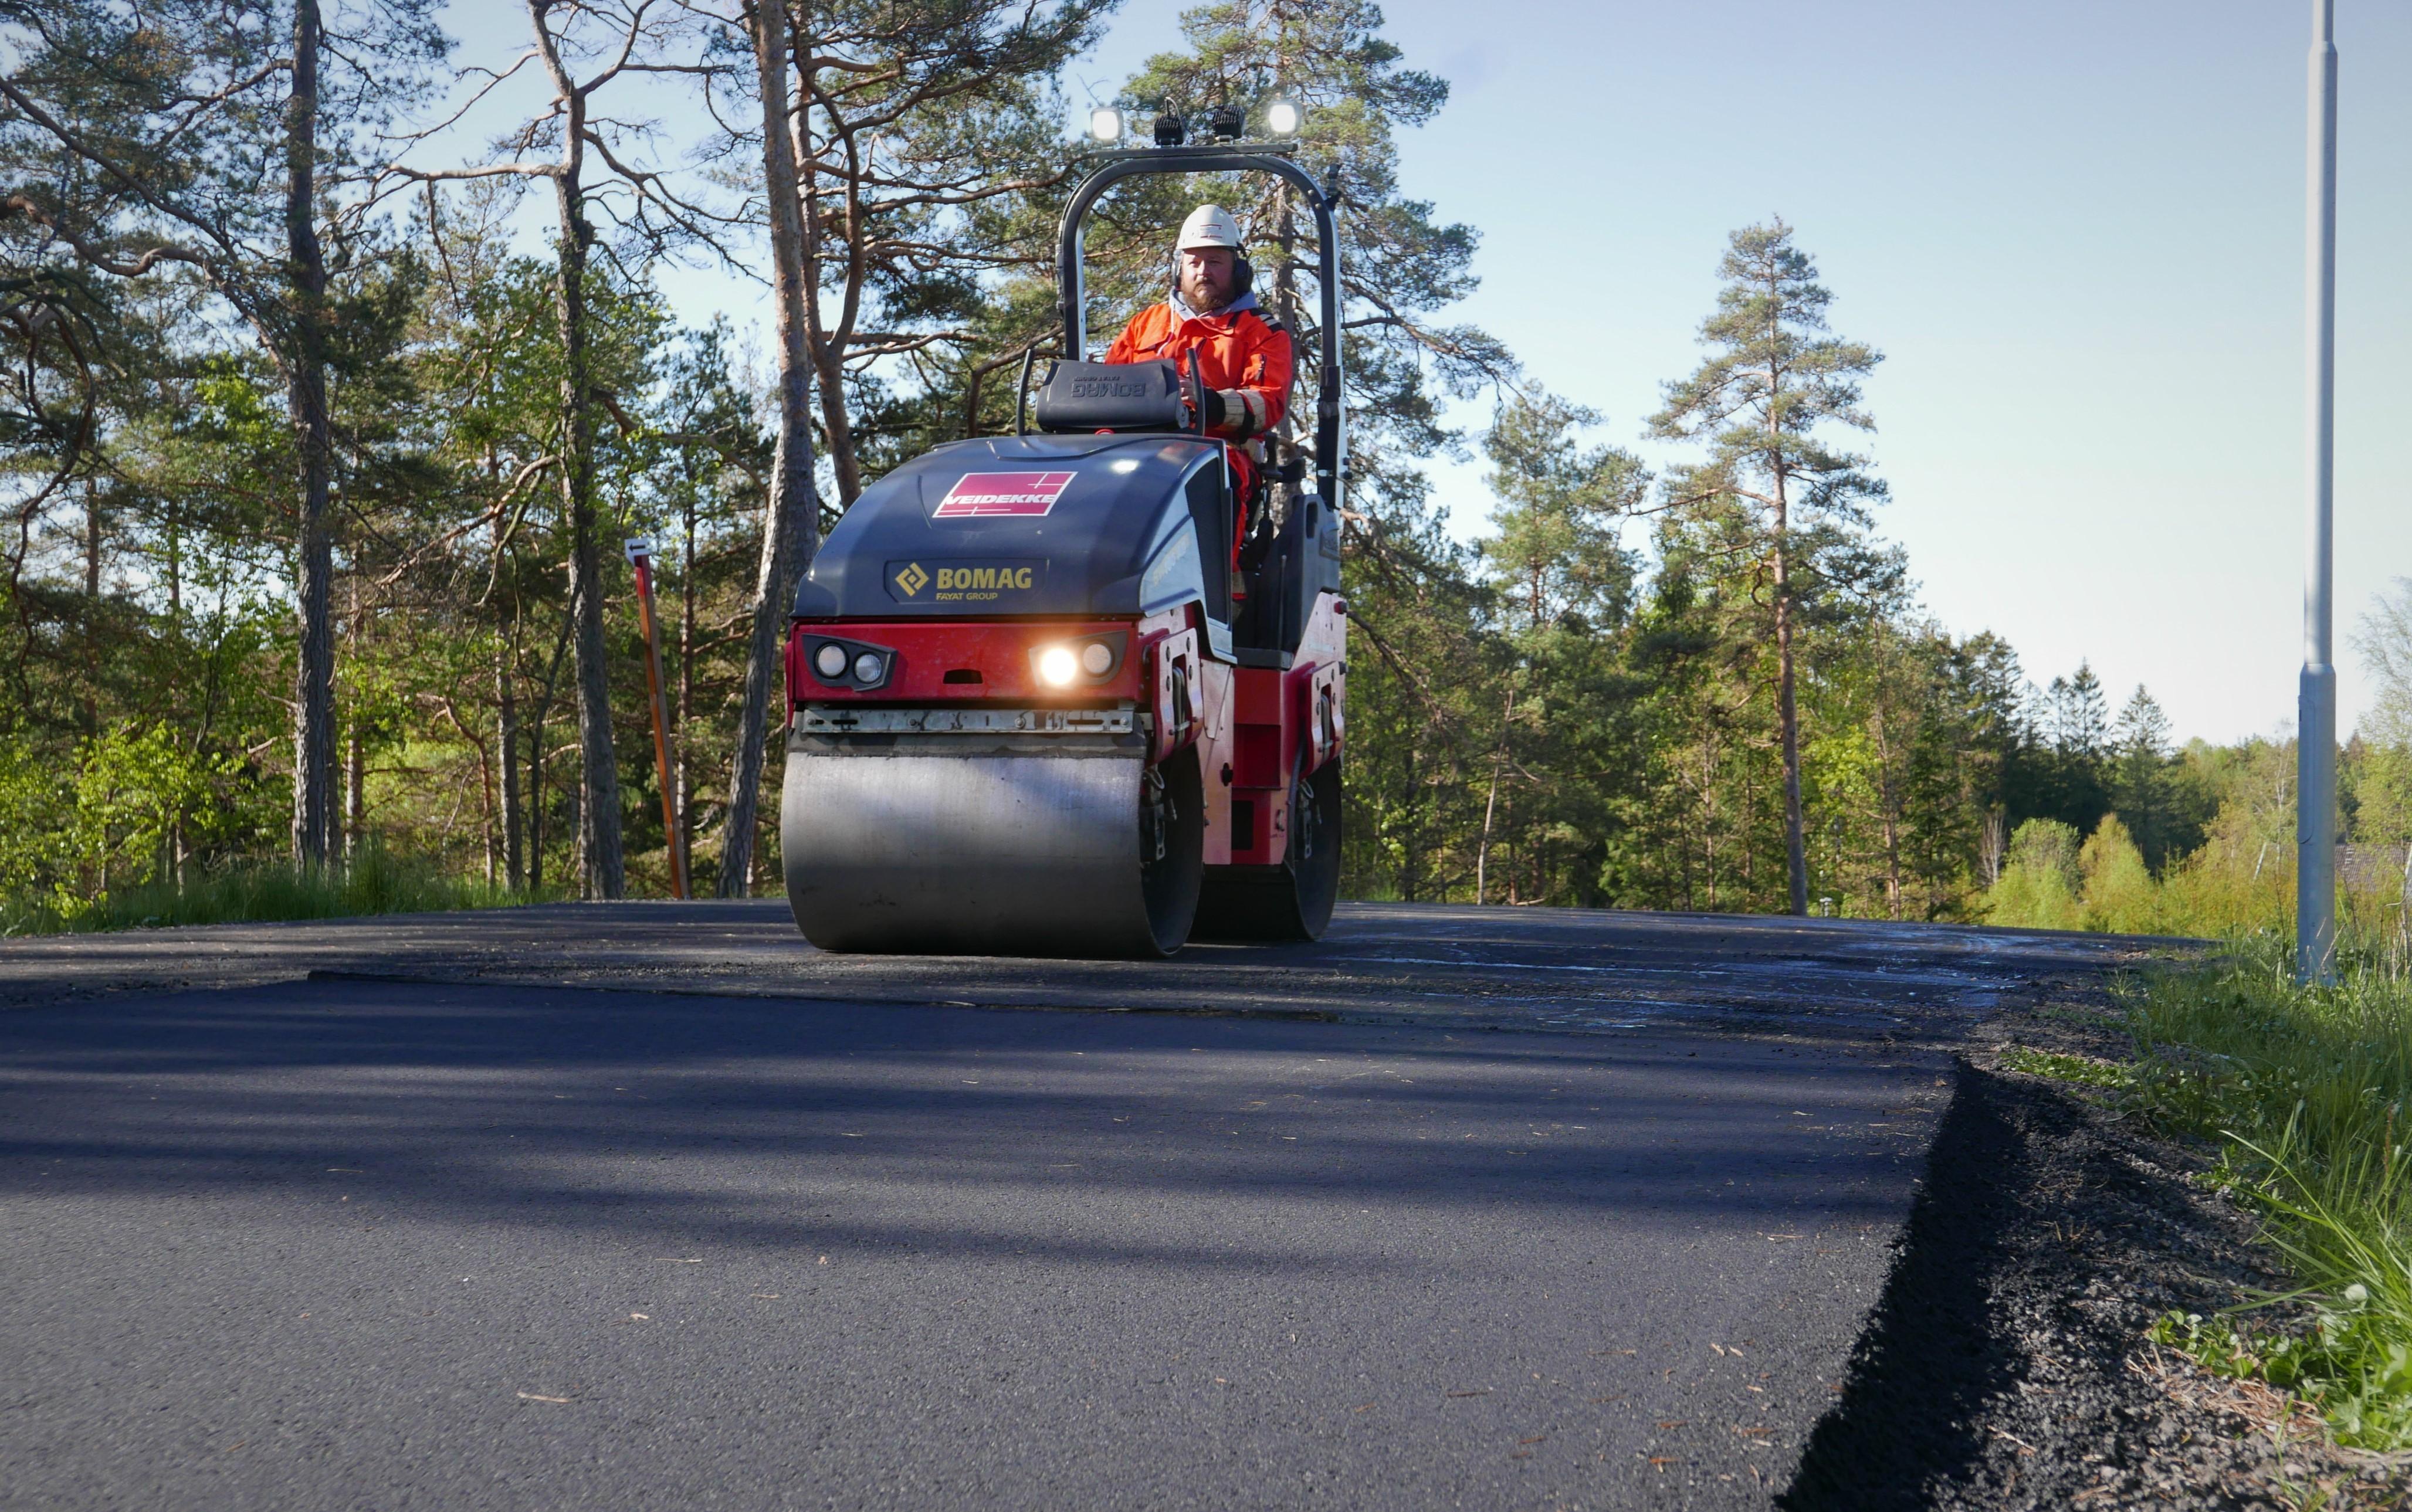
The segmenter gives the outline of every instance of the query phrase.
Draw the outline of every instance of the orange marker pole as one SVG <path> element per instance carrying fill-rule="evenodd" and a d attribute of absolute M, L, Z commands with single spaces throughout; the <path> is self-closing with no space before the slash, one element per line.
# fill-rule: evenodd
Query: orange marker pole
<path fill-rule="evenodd" d="M 674 896 L 683 900 L 689 897 L 685 862 L 678 824 L 667 736 L 667 715 L 653 586 L 651 541 L 639 536 L 625 541 L 625 551 L 634 570 L 647 650 L 646 666 L 665 830 Z"/>

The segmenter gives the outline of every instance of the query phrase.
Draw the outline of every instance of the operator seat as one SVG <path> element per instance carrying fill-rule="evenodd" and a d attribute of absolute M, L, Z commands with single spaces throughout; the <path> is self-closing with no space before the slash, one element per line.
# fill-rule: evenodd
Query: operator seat
<path fill-rule="evenodd" d="M 1120 364 L 1065 360 L 1052 362 L 1037 394 L 1035 407 L 1037 429 L 1048 433 L 1110 432 L 1183 432 L 1190 429 L 1180 374 L 1171 360 Z"/>

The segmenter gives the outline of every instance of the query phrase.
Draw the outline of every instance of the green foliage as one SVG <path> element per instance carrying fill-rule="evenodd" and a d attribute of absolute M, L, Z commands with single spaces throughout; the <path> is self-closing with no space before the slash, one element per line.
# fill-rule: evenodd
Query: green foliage
<path fill-rule="evenodd" d="M 2039 1051 L 2022 1046 L 2010 1046 L 2003 1052 L 2000 1063 L 2009 1070 L 2056 1080 L 2106 1089 L 2123 1089 L 2130 1084 L 2132 1078 L 2125 1066 L 2071 1054 Z"/>
<path fill-rule="evenodd" d="M 2308 1303 L 2308 1321 L 2260 1322 L 2258 1305 L 2223 1318 L 2166 1317 L 2158 1335 L 2221 1371 L 2265 1380 L 2312 1400 L 2343 1443 L 2381 1450 L 2412 1446 L 2412 1168 L 2405 1147 L 2412 1113 L 2412 985 L 2400 939 L 2347 945 L 2336 986 L 2296 987 L 2287 935 L 2268 928 L 2236 941 L 2226 954 L 2201 965 L 2161 968 L 2133 985 L 2128 1006 L 2140 1050 L 2128 1092 L 2136 1107 L 2168 1125 L 2221 1141 L 2221 1179 L 2265 1215 L 2269 1235 L 2303 1284 L 2303 1292 L 2270 1300 Z"/>
<path fill-rule="evenodd" d="M 2154 880 L 2129 831 L 2116 815 L 2107 815 L 2079 850 L 2078 866 L 2083 879 L 2085 928 L 2118 932 L 2149 932 L 2157 923 L 2157 897 Z"/>
<path fill-rule="evenodd" d="M 2019 827 L 2012 838 L 1999 878 L 1986 895 L 1985 920 L 1999 926 L 2075 930 L 2083 926 L 2084 910 L 2079 897 L 2084 882 L 2080 868 L 2080 841 L 2075 829 L 2055 819 L 2032 819 Z"/>
<path fill-rule="evenodd" d="M 504 906 L 541 900 L 463 878 L 442 867 L 395 858 L 378 844 L 356 853 L 339 873 L 298 873 L 287 864 L 245 862 L 179 884 L 171 879 L 156 880 L 88 901 L 63 901 L 50 909 L 0 903 L 0 933 L 108 931 L 136 928 L 305 919 Z"/>
<path fill-rule="evenodd" d="M 1776 532 L 1824 525 L 1837 533 L 1831 541 L 1815 541 L 1801 559 L 1811 573 L 1819 549 L 1848 558 L 1851 527 L 1867 524 L 1867 506 L 1886 497 L 1886 486 L 1868 472 L 1867 459 L 1829 448 L 1819 430 L 1829 422 L 1873 432 L 1874 420 L 1861 409 L 1859 381 L 1882 360 L 1872 347 L 1831 335 L 1825 317 L 1831 301 L 1808 254 L 1794 243 L 1791 228 L 1779 219 L 1735 231 L 1720 266 L 1717 307 L 1700 330 L 1710 354 L 1692 374 L 1667 387 L 1665 407 L 1650 420 L 1655 435 L 1706 443 L 1708 461 L 1669 477 L 1669 497 L 1742 513 L 1762 529 Z M 1797 508 L 1798 521 L 1780 518 Z"/>
<path fill-rule="evenodd" d="M 59 816 L 73 814 L 75 799 L 71 774 L 60 771 L 26 743 L 0 739 L 0 901 L 29 898 L 46 891 L 71 863 L 70 838 Z"/>

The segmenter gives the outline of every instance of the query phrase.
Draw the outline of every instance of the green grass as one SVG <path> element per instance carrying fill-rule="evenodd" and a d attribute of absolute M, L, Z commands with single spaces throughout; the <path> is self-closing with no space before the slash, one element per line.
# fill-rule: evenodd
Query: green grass
<path fill-rule="evenodd" d="M 2221 1317 L 2165 1317 L 2156 1336 L 2225 1373 L 2254 1376 L 2307 1398 L 2324 1414 L 2339 1442 L 2371 1449 L 2412 1448 L 2412 1165 L 2404 1145 L 2412 1133 L 2412 979 L 2396 949 L 2346 949 L 2335 986 L 2304 988 L 2291 982 L 2287 941 L 2265 932 L 2206 964 L 2157 970 L 2128 985 L 2128 1006 L 2140 1054 L 2129 1072 L 2125 1098 L 2163 1125 L 2216 1138 L 2222 1150 L 2218 1178 L 2259 1209 L 2272 1241 L 2301 1283 L 2301 1290 L 2254 1301 Z"/>
<path fill-rule="evenodd" d="M 448 873 L 429 865 L 400 859 L 373 845 L 354 856 L 340 873 L 304 874 L 280 863 L 246 863 L 189 879 L 184 887 L 162 881 L 111 892 L 96 900 L 63 908 L 44 900 L 0 900 L 0 935 L 235 922 L 290 920 L 505 906 L 544 900 Z"/>
<path fill-rule="evenodd" d="M 2037 1050 L 2020 1046 L 2009 1046 L 2002 1054 L 2001 1063 L 2010 1070 L 2057 1080 L 2110 1089 L 2123 1089 L 2130 1083 L 2130 1074 L 2125 1066 L 2081 1056 Z"/>

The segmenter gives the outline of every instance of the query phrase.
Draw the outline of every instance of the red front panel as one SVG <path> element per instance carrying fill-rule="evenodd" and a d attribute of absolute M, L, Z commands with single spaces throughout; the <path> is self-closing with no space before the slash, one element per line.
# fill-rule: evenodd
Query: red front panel
<path fill-rule="evenodd" d="M 1291 781 L 1338 754 L 1343 727 L 1345 624 L 1337 604 L 1327 596 L 1313 616 L 1298 657 L 1289 669 L 1232 667 L 1205 654 L 1194 605 L 1140 619 L 1084 619 L 1046 622 L 870 621 L 802 622 L 791 624 L 786 659 L 791 704 L 852 702 L 920 706 L 1001 701 L 1097 707 L 1120 704 L 1152 712 L 1157 734 L 1154 760 L 1194 741 L 1204 784 L 1206 864 L 1274 864 L 1286 857 Z M 1037 682 L 1035 653 L 1043 646 L 1100 636 L 1119 636 L 1120 661 L 1107 677 L 1059 689 Z M 822 681 L 806 661 L 816 642 L 831 638 L 883 649 L 895 659 L 886 683 L 871 689 Z M 1171 718 L 1169 673 L 1176 665 L 1184 670 L 1192 719 L 1184 726 Z"/>
<path fill-rule="evenodd" d="M 950 621 L 799 623 L 791 625 L 787 652 L 787 672 L 791 702 L 866 702 L 924 705 L 997 699 L 1073 704 L 1142 699 L 1142 657 L 1136 624 L 1127 619 L 1006 623 Z M 1083 676 L 1070 687 L 1045 686 L 1037 679 L 1035 652 L 1050 644 L 1118 632 L 1124 637 L 1121 662 L 1103 682 Z M 817 679 L 807 661 L 812 645 L 828 637 L 886 648 L 896 657 L 890 676 L 881 686 L 868 690 Z"/>

